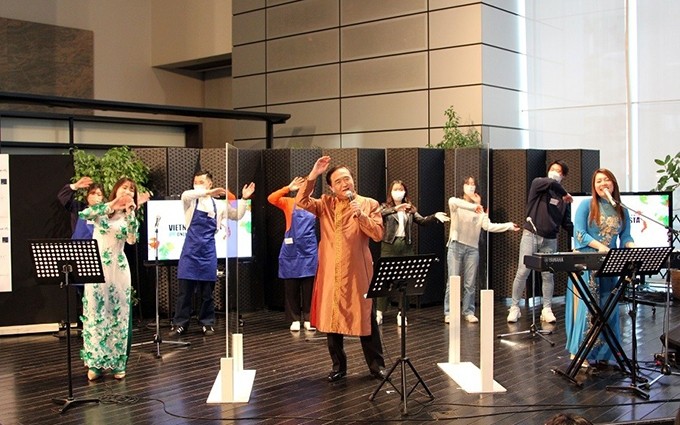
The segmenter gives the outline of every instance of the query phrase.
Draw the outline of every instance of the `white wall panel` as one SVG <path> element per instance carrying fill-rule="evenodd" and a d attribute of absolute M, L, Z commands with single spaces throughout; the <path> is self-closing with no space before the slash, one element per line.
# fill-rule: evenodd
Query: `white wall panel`
<path fill-rule="evenodd" d="M 525 79 L 523 79 L 520 72 L 521 66 L 521 61 L 525 60 L 524 56 L 513 52 L 488 46 L 482 46 L 481 50 L 483 55 L 481 68 L 483 71 L 483 80 L 485 84 L 526 91 Z"/>
<path fill-rule="evenodd" d="M 482 7 L 482 22 L 483 34 L 482 38 L 485 44 L 501 47 L 515 52 L 519 52 L 523 49 L 520 45 L 520 35 L 519 31 L 521 27 L 519 21 L 525 19 L 511 13 L 488 6 Z"/>
<path fill-rule="evenodd" d="M 484 124 L 491 126 L 501 126 L 515 128 L 521 128 L 520 117 L 520 93 L 516 91 L 486 86 L 483 89 L 483 98 L 482 96 Z"/>

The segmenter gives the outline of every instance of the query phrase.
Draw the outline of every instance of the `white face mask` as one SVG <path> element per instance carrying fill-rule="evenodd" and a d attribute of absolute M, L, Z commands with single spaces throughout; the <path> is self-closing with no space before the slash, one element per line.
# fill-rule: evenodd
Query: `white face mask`
<path fill-rule="evenodd" d="M 476 186 L 474 185 L 464 184 L 464 193 L 470 196 L 474 195 L 475 194 Z"/>
<path fill-rule="evenodd" d="M 194 190 L 206 190 L 206 189 L 205 185 L 198 184 L 194 184 L 193 186 Z"/>
<path fill-rule="evenodd" d="M 391 193 L 392 198 L 396 201 L 400 202 L 404 199 L 405 193 L 405 191 L 403 191 L 393 190 Z"/>
<path fill-rule="evenodd" d="M 558 181 L 556 182 L 561 182 L 562 178 L 562 176 L 560 173 L 551 170 L 551 171 L 548 172 L 548 177 L 552 179 Z"/>

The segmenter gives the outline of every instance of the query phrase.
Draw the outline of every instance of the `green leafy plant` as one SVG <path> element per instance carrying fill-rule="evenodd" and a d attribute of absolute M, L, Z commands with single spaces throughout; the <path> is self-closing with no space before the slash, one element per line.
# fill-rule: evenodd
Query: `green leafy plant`
<path fill-rule="evenodd" d="M 146 185 L 148 182 L 150 170 L 137 156 L 130 148 L 126 146 L 110 148 L 102 157 L 98 157 L 93 154 L 77 149 L 73 153 L 75 173 L 73 180 L 74 182 L 84 176 L 92 177 L 93 181 L 102 185 L 107 197 L 114 185 L 121 177 L 128 177 L 136 182 L 138 192 L 148 192 L 149 190 Z"/>
<path fill-rule="evenodd" d="M 673 156 L 667 155 L 662 159 L 656 159 L 654 160 L 656 164 L 662 167 L 655 172 L 659 175 L 655 191 L 666 191 L 673 192 L 676 188 L 680 187 L 680 151 Z"/>
<path fill-rule="evenodd" d="M 444 134 L 442 141 L 434 146 L 438 148 L 447 149 L 462 147 L 482 147 L 481 135 L 476 129 L 475 127 L 469 127 L 466 132 L 461 131 L 460 127 L 460 117 L 452 105 L 444 113 L 447 118 L 447 120 L 443 128 Z"/>

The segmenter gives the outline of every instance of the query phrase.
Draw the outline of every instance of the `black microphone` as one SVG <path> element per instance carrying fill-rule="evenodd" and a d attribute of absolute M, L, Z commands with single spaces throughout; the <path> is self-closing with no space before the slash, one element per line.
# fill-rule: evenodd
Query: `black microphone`
<path fill-rule="evenodd" d="M 604 188 L 603 191 L 609 203 L 614 207 L 618 206 L 617 205 L 616 201 L 613 199 L 611 194 L 608 188 Z"/>
<path fill-rule="evenodd" d="M 537 230 L 535 226 L 531 217 L 527 217 L 526 220 L 529 224 L 530 223 L 534 231 L 534 233 L 537 233 Z"/>
<path fill-rule="evenodd" d="M 158 215 L 156 217 L 155 226 L 153 226 L 157 229 L 162 216 Z"/>

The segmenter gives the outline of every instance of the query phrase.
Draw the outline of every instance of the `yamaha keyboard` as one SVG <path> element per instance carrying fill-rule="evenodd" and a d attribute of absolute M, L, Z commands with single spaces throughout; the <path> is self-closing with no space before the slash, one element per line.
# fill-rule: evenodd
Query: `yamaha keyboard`
<path fill-rule="evenodd" d="M 557 252 L 555 253 L 537 253 L 530 255 L 524 256 L 524 263 L 528 268 L 539 271 L 562 272 L 574 272 L 586 270 L 599 270 L 600 266 L 606 257 L 606 253 L 592 252 Z"/>

